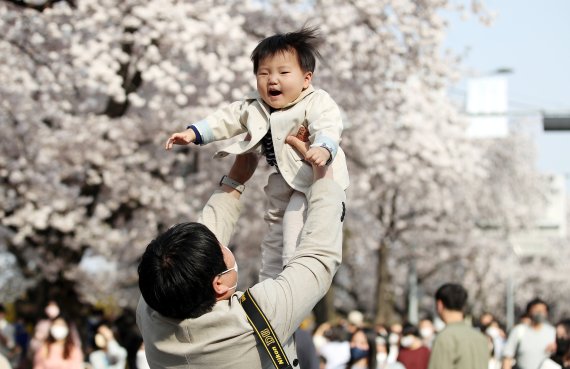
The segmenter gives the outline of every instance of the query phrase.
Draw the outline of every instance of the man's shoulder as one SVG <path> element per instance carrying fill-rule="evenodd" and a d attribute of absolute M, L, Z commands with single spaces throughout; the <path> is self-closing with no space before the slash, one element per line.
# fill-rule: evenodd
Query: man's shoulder
<path fill-rule="evenodd" d="M 542 329 L 543 332 L 548 335 L 556 335 L 556 328 L 552 325 L 548 323 L 544 323 L 546 324 L 543 324 Z"/>
<path fill-rule="evenodd" d="M 458 323 L 454 324 L 448 325 L 438 334 L 438 338 L 439 336 L 448 337 L 463 336 L 468 335 L 476 339 L 485 339 L 485 335 L 476 328 L 468 324 L 462 323 Z"/>

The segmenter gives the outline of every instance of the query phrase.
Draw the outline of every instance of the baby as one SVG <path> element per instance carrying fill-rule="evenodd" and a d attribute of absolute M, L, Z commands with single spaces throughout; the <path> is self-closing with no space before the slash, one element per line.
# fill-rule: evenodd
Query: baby
<path fill-rule="evenodd" d="M 174 144 L 185 145 L 192 143 L 203 145 L 248 132 L 249 140 L 237 142 L 216 153 L 216 158 L 249 152 L 260 152 L 265 156 L 268 164 L 277 170 L 269 176 L 264 190 L 268 199 L 268 206 L 264 217 L 270 229 L 262 244 L 262 265 L 259 279 L 275 278 L 293 255 L 304 223 L 306 210 L 306 193 L 312 184 L 313 172 L 310 163 L 319 166 L 329 165 L 333 167 L 334 179 L 346 190 L 349 181 L 344 152 L 339 146 L 340 138 L 343 127 L 340 110 L 335 102 L 325 91 L 313 88 L 311 81 L 319 54 L 317 48 L 319 37 L 316 29 L 304 28 L 297 32 L 273 35 L 261 41 L 250 55 L 257 82 L 257 93 L 230 104 L 202 120 L 187 127 L 186 131 L 173 134 L 166 143 L 166 149 L 171 149 Z M 304 157 L 284 141 L 289 135 L 303 137 L 311 143 Z M 243 192 L 244 186 L 225 175 L 220 182 Z"/>

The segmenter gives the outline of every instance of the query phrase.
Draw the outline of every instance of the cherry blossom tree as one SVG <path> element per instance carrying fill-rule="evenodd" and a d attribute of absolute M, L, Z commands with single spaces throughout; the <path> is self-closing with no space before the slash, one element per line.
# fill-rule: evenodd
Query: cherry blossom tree
<path fill-rule="evenodd" d="M 251 68 L 246 51 L 252 49 L 256 39 L 244 32 L 245 16 L 236 15 L 236 4 L 218 1 L 183 3 L 172 1 L 82 1 L 77 3 L 51 2 L 32 6 L 21 3 L 0 2 L 0 47 L 2 51 L 0 70 L 2 106 L 0 112 L 2 137 L 0 165 L 1 226 L 12 235 L 4 239 L 3 249 L 13 255 L 25 280 L 38 284 L 43 279 L 56 283 L 66 280 L 79 282 L 71 287 L 88 302 L 111 298 L 120 305 L 132 304 L 134 300 L 124 291 L 136 291 L 136 261 L 151 239 L 174 222 L 196 218 L 198 210 L 228 164 L 201 159 L 200 150 L 190 147 L 171 153 L 164 153 L 163 144 L 170 133 L 201 117 L 224 101 L 251 89 Z M 80 268 L 90 263 L 83 258 L 106 259 L 113 268 L 104 268 L 98 273 Z M 241 12 L 258 12 L 257 8 L 245 6 Z M 204 159 L 212 155 L 212 149 L 203 151 Z M 209 162 L 206 171 L 201 168 L 205 160 Z"/>
<path fill-rule="evenodd" d="M 174 223 L 194 219 L 231 160 L 217 161 L 210 159 L 216 147 L 178 147 L 172 152 L 163 151 L 165 138 L 232 100 L 238 99 L 255 87 L 249 54 L 260 39 L 276 32 L 286 32 L 306 24 L 319 26 L 323 36 L 322 55 L 313 83 L 327 90 L 344 110 L 346 125 L 342 144 L 350 161 L 351 183 L 346 224 L 345 262 L 335 282 L 336 298 L 330 299 L 336 309 L 360 308 L 386 322 L 405 309 L 406 277 L 410 260 L 416 260 L 420 285 L 431 292 L 439 282 L 452 277 L 465 283 L 476 296 L 492 286 L 495 277 L 504 281 L 503 256 L 509 251 L 504 233 L 525 226 L 535 201 L 536 177 L 524 144 L 516 138 L 492 142 L 473 141 L 465 136 L 465 121 L 447 95 L 446 89 L 459 74 L 459 59 L 440 49 L 447 28 L 441 13 L 456 5 L 444 0 L 396 0 L 234 1 L 118 0 L 46 1 L 0 1 L 0 251 L 8 255 L 2 262 L 11 270 L 11 297 L 31 286 L 65 285 L 64 294 L 91 304 L 103 302 L 132 307 L 138 296 L 136 262 L 151 239 Z M 257 281 L 260 242 L 264 232 L 262 187 L 270 169 L 262 163 L 244 195 L 246 207 L 231 246 L 236 246 L 240 268 L 240 288 Z M 478 1 L 472 1 L 470 10 L 486 22 L 489 16 Z M 501 306 L 497 298 L 485 297 L 480 307 Z"/>

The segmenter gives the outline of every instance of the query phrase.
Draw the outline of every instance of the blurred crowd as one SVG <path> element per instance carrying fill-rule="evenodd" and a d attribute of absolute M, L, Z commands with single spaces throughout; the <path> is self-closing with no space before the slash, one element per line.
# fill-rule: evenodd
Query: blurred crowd
<path fill-rule="evenodd" d="M 564 319 L 553 325 L 548 321 L 549 306 L 545 301 L 534 299 L 527 304 L 526 312 L 509 332 L 493 314 L 488 312 L 475 319 L 465 319 L 462 311 L 455 315 L 452 307 L 446 311 L 446 302 L 439 306 L 437 317 L 425 317 L 416 324 L 395 322 L 389 325 L 368 323 L 360 311 L 352 311 L 344 318 L 314 326 L 308 318 L 296 333 L 300 369 L 446 369 L 445 355 L 466 355 L 454 340 L 443 339 L 446 329 L 458 322 L 485 338 L 484 353 L 478 358 L 468 358 L 472 363 L 484 360 L 487 369 L 553 369 L 570 368 L 570 319 Z M 127 313 L 111 321 L 99 310 L 95 310 L 80 324 L 71 321 L 54 301 L 50 301 L 44 309 L 44 316 L 33 324 L 27 324 L 16 316 L 9 320 L 4 306 L 0 305 L 0 369 L 84 369 L 149 369 L 133 312 Z M 476 338 L 466 336 L 464 332 L 458 341 L 472 341 Z M 432 353 L 439 337 L 438 356 L 437 361 Z"/>
<path fill-rule="evenodd" d="M 56 301 L 50 301 L 43 311 L 43 316 L 35 322 L 28 322 L 16 316 L 9 320 L 5 306 L 0 305 L 0 369 L 148 369 L 144 348 L 136 324 L 134 313 L 126 312 L 121 316 L 114 319 L 106 318 L 102 311 L 95 309 L 85 318 L 72 320 L 60 307 Z"/>
<path fill-rule="evenodd" d="M 538 298 L 529 302 L 525 313 L 510 331 L 491 312 L 486 312 L 476 319 L 459 315 L 461 321 L 451 321 L 442 316 L 424 317 L 416 324 L 396 322 L 390 325 L 366 323 L 362 312 L 352 310 L 345 318 L 333 323 L 327 322 L 318 326 L 312 333 L 312 340 L 314 347 L 314 354 L 305 348 L 298 351 L 302 369 L 424 369 L 469 368 L 482 367 L 474 364 L 484 358 L 484 365 L 489 369 L 570 369 L 570 319 L 564 319 L 553 325 L 548 321 L 549 304 Z M 467 357 L 467 363 L 447 365 L 460 360 L 459 356 L 464 354 L 457 341 L 473 341 L 472 337 L 461 335 L 455 340 L 440 341 L 437 359 L 431 357 L 434 345 L 445 330 L 457 322 L 485 338 L 487 353 L 483 353 L 480 358 Z M 316 359 L 309 356 L 316 355 Z"/>

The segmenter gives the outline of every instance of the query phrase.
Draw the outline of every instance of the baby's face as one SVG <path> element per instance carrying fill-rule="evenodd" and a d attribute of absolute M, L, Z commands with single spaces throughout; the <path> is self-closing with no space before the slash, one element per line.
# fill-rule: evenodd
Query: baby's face
<path fill-rule="evenodd" d="M 287 51 L 285 52 L 279 52 L 260 61 L 256 75 L 257 85 L 257 89 L 264 102 L 275 109 L 280 109 L 297 99 L 303 90 L 309 87 L 312 76 L 312 72 L 303 72 L 299 64 L 296 51 Z"/>

